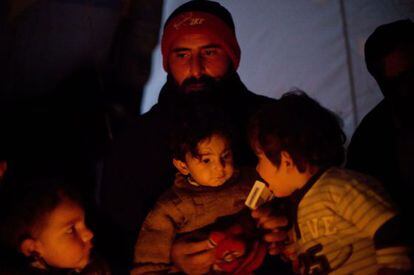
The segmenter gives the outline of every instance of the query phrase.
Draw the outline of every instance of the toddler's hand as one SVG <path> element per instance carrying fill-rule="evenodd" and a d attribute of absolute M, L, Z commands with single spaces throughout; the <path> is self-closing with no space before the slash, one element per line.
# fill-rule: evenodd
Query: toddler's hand
<path fill-rule="evenodd" d="M 258 225 L 266 231 L 263 238 L 265 241 L 269 243 L 269 254 L 274 255 L 280 254 L 284 248 L 282 244 L 287 238 L 287 232 L 282 228 L 288 226 L 288 221 L 286 217 L 282 216 L 277 216 L 272 213 L 271 207 L 267 205 L 252 211 L 252 217 L 258 221 Z"/>

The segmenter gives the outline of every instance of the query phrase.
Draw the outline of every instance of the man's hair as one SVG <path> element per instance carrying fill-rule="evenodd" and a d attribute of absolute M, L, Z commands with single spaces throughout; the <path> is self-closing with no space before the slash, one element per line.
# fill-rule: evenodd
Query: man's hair
<path fill-rule="evenodd" d="M 334 165 L 339 165 L 343 162 L 345 154 L 344 145 L 346 137 L 341 128 L 340 119 L 334 113 L 323 107 L 317 102 L 308 96 L 302 91 L 296 90 L 285 94 L 277 101 L 267 105 L 256 114 L 251 120 L 249 127 L 249 138 L 252 146 L 255 151 L 262 151 L 272 163 L 279 167 L 281 160 L 281 152 L 285 151 L 289 153 L 300 172 L 304 172 L 308 165 L 314 165 L 320 167 L 328 167 Z"/>
<path fill-rule="evenodd" d="M 195 11 L 203 12 L 212 14 L 218 17 L 222 20 L 235 32 L 235 27 L 233 19 L 229 11 L 217 2 L 213 1 L 203 0 L 192 0 L 180 6 L 169 16 L 164 25 L 167 26 L 170 21 L 176 16 L 184 12 Z"/>
<path fill-rule="evenodd" d="M 6 247 L 12 250 L 18 251 L 22 242 L 28 238 L 34 237 L 33 235 L 37 230 L 41 230 L 48 216 L 63 200 L 68 199 L 77 203 L 83 206 L 83 201 L 79 193 L 74 189 L 72 184 L 61 179 L 56 178 L 52 179 L 33 179 L 29 180 L 20 178 L 18 179 L 9 179 L 0 190 L 0 242 Z"/>
<path fill-rule="evenodd" d="M 191 153 L 195 157 L 199 157 L 198 146 L 199 142 L 212 137 L 215 133 L 227 139 L 231 144 L 233 131 L 227 118 L 221 110 L 210 103 L 203 103 L 199 102 L 195 103 L 187 102 L 180 106 L 179 115 L 178 113 L 170 137 L 170 148 L 172 153 L 172 157 L 179 160 L 184 161 L 187 153 Z"/>
<path fill-rule="evenodd" d="M 380 83 L 384 73 L 384 57 L 398 49 L 402 49 L 405 50 L 404 47 L 414 47 L 414 24 L 411 20 L 407 19 L 405 20 L 401 20 L 379 26 L 368 38 L 365 44 L 365 60 L 367 68 L 370 73 Z"/>

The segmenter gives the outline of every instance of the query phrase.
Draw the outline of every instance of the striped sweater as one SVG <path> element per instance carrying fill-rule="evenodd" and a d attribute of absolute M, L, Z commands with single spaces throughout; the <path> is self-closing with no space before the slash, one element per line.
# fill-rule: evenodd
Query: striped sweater
<path fill-rule="evenodd" d="M 374 236 L 377 230 L 386 222 L 397 214 L 395 208 L 389 201 L 378 182 L 366 176 L 347 170 L 335 168 L 330 168 L 314 181 L 304 187 L 305 192 L 299 202 L 297 210 L 295 242 L 300 266 L 300 273 L 305 274 L 376 274 L 380 267 L 386 267 L 406 269 L 410 267 L 410 263 L 406 247 L 393 247 L 376 250 L 374 244 Z"/>

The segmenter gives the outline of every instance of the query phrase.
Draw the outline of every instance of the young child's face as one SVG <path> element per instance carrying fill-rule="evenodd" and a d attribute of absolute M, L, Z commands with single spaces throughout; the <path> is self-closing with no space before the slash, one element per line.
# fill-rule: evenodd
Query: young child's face
<path fill-rule="evenodd" d="M 185 162 L 188 172 L 197 183 L 204 186 L 211 186 L 213 187 L 223 185 L 233 174 L 234 169 L 233 166 L 233 157 L 228 140 L 222 136 L 217 134 L 215 134 L 199 143 L 197 148 L 199 153 L 199 157 L 195 157 L 190 153 L 186 153 Z"/>
<path fill-rule="evenodd" d="M 85 224 L 84 215 L 84 210 L 76 203 L 65 198 L 47 217 L 44 226 L 40 230 L 36 239 L 37 251 L 48 265 L 59 268 L 64 268 L 81 269 L 85 267 L 89 261 L 90 252 L 92 248 L 92 242 L 93 234 Z"/>
<path fill-rule="evenodd" d="M 270 161 L 264 153 L 260 152 L 256 152 L 256 156 L 258 157 L 258 163 L 256 169 L 260 176 L 269 184 L 269 188 L 273 193 L 277 197 L 284 197 L 288 196 L 295 191 L 296 187 L 295 183 L 295 179 L 291 177 L 291 174 L 287 171 L 289 170 L 282 154 L 281 165 L 278 167 Z"/>

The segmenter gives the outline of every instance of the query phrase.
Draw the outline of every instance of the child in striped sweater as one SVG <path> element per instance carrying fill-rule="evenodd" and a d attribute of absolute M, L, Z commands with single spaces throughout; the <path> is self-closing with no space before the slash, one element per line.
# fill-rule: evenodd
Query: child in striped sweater
<path fill-rule="evenodd" d="M 346 139 L 336 115 L 320 105 L 301 91 L 286 93 L 281 99 L 259 112 L 251 122 L 249 133 L 251 144 L 258 158 L 257 171 L 268 184 L 270 189 L 277 198 L 290 196 L 296 205 L 292 214 L 293 226 L 292 231 L 295 260 L 297 271 L 304 274 L 409 274 L 411 267 L 411 261 L 401 236 L 400 216 L 377 181 L 370 177 L 337 167 L 344 161 L 345 151 L 343 145 Z"/>

